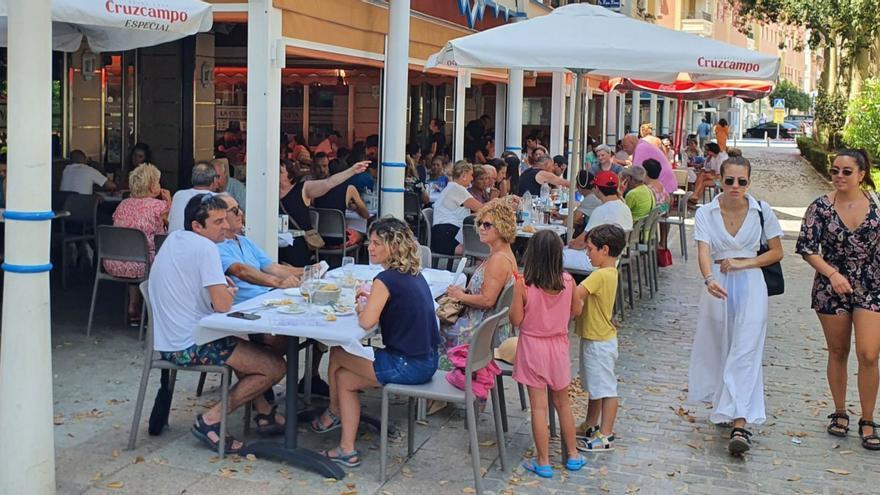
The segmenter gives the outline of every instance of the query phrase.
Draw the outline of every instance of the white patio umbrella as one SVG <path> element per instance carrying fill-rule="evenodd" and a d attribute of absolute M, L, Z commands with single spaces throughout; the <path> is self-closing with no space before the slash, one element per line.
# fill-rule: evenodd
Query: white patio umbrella
<path fill-rule="evenodd" d="M 196 0 L 53 0 L 51 4 L 52 32 L 52 50 L 71 52 L 78 50 L 84 36 L 92 52 L 124 51 L 141 47 L 157 45 L 210 29 L 213 21 L 211 4 Z M 10 0 L 0 0 L 0 46 L 7 46 L 7 5 Z"/>
<path fill-rule="evenodd" d="M 569 70 L 576 73 L 576 94 L 582 99 L 582 75 L 587 73 L 609 77 L 625 77 L 673 84 L 683 72 L 693 81 L 731 79 L 775 80 L 779 69 L 779 58 L 690 34 L 672 30 L 625 16 L 597 6 L 586 4 L 572 4 L 556 9 L 550 14 L 525 21 L 505 25 L 449 41 L 442 50 L 428 58 L 426 69 L 442 65 L 461 68 L 501 68 L 546 71 Z M 585 101 L 575 106 L 572 179 L 581 167 L 581 130 Z M 570 197 L 574 197 L 575 181 L 571 180 Z M 569 215 L 569 231 L 573 216 Z"/>
<path fill-rule="evenodd" d="M 51 49 L 76 50 L 84 35 L 94 51 L 124 50 L 167 42 L 211 28 L 211 5 L 191 0 L 0 0 L 0 16 L 3 20 L 2 41 L 8 48 L 7 116 L 8 140 L 7 208 L 3 213 L 5 234 L 4 284 L 0 362 L 0 458 L 8 459 L 0 464 L 0 494 L 53 495 L 55 488 L 49 278 L 49 250 L 51 210 Z"/>

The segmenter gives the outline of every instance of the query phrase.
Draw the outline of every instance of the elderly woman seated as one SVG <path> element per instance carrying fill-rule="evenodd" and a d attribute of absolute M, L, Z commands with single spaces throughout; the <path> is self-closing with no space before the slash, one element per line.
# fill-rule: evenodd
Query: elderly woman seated
<path fill-rule="evenodd" d="M 161 174 L 158 168 L 149 163 L 144 163 L 131 171 L 128 178 L 131 195 L 120 202 L 113 215 L 113 225 L 117 227 L 135 228 L 142 231 L 146 236 L 151 263 L 156 254 L 154 235 L 165 234 L 167 230 L 168 215 L 171 203 L 171 196 L 169 191 L 160 187 Z M 144 263 L 110 260 L 105 260 L 102 265 L 108 273 L 116 277 L 139 279 L 145 276 L 145 267 Z M 128 320 L 131 325 L 139 325 L 141 309 L 141 298 L 137 285 L 129 284 Z"/>
<path fill-rule="evenodd" d="M 410 228 L 401 220 L 388 217 L 374 222 L 370 227 L 368 249 L 371 263 L 383 265 L 384 270 L 374 278 L 371 290 L 364 304 L 360 299 L 357 308 L 359 322 L 364 331 L 380 326 L 384 349 L 376 350 L 374 362 L 353 355 L 339 347 L 332 347 L 328 370 L 331 394 L 329 406 L 320 417 L 312 422 L 312 429 L 321 434 L 342 427 L 339 445 L 323 454 L 343 466 L 355 467 L 361 464 L 361 455 L 354 445 L 360 417 L 359 391 L 390 383 L 409 384 L 421 384 L 430 381 L 438 366 L 437 350 L 440 340 L 432 296 L 427 282 L 421 274 L 419 247 Z"/>
<path fill-rule="evenodd" d="M 433 252 L 446 255 L 460 255 L 463 251 L 461 230 L 464 219 L 481 208 L 482 204 L 472 196 L 468 190 L 473 180 L 473 173 L 474 167 L 468 162 L 462 160 L 455 163 L 452 173 L 452 180 L 442 192 L 434 205 L 431 248 Z"/>

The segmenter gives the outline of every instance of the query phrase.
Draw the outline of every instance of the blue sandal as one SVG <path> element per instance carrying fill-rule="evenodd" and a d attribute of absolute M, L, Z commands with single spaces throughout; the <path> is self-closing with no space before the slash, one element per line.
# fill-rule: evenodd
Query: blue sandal
<path fill-rule="evenodd" d="M 319 452 L 321 454 L 334 462 L 346 467 L 353 468 L 360 466 L 361 462 L 359 451 L 357 449 L 347 453 L 343 452 L 339 446 L 333 449 Z M 354 457 L 355 461 L 351 461 Z"/>
<path fill-rule="evenodd" d="M 533 473 L 542 478 L 552 478 L 553 474 L 552 466 L 548 465 L 538 465 L 534 458 L 523 462 L 521 465 L 524 469 Z"/>
<path fill-rule="evenodd" d="M 322 434 L 341 428 L 341 419 L 328 408 L 317 418 L 311 422 L 311 429 L 316 433 Z M 325 414 L 331 419 L 331 423 L 325 426 L 322 420 Z"/>
<path fill-rule="evenodd" d="M 581 455 L 579 454 L 575 457 L 570 458 L 566 461 L 565 468 L 570 471 L 578 471 L 583 468 L 586 463 L 586 459 Z"/>

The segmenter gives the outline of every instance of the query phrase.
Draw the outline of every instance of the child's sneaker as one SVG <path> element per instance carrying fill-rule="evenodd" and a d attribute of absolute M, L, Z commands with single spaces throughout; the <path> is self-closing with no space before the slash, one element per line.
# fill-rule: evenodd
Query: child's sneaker
<path fill-rule="evenodd" d="M 579 439 L 577 442 L 577 450 L 584 452 L 609 452 L 614 450 L 614 435 L 605 436 L 600 432 L 597 431 L 592 438 L 587 440 Z"/>

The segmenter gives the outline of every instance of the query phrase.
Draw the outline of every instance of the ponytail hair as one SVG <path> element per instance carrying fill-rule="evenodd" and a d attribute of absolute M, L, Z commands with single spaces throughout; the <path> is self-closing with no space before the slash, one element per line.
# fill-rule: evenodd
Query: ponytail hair
<path fill-rule="evenodd" d="M 855 161 L 860 171 L 865 173 L 864 177 L 861 183 L 866 189 L 876 190 L 876 186 L 871 175 L 871 171 L 872 165 L 869 157 L 867 153 L 864 149 L 841 149 L 836 152 L 836 158 L 842 156 L 849 157 Z"/>

